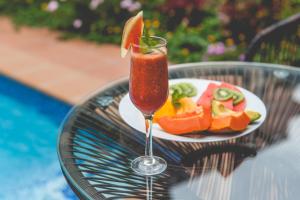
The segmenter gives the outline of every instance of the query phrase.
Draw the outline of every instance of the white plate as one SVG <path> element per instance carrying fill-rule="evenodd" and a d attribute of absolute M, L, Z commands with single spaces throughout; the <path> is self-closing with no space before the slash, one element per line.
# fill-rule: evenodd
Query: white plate
<path fill-rule="evenodd" d="M 266 117 L 266 108 L 264 104 L 256 95 L 245 89 L 238 87 L 244 95 L 247 101 L 246 110 L 251 110 L 259 112 L 261 114 L 261 118 L 257 122 L 250 125 L 242 132 L 232 134 L 214 135 L 213 133 L 209 133 L 204 136 L 200 138 L 193 138 L 186 135 L 185 136 L 173 135 L 166 132 L 161 129 L 158 124 L 153 124 L 153 136 L 156 137 L 168 140 L 172 140 L 184 142 L 208 142 L 221 141 L 239 137 L 246 135 L 250 133 L 259 127 L 264 121 Z M 143 115 L 141 113 L 133 104 L 130 99 L 129 94 L 126 94 L 121 100 L 119 106 L 119 112 L 121 117 L 128 125 L 141 132 L 145 133 L 145 127 Z M 187 82 L 193 84 L 197 89 L 197 96 L 192 98 L 196 102 L 207 87 L 209 83 L 214 83 L 221 84 L 217 81 L 206 80 L 200 79 L 173 79 L 168 81 L 170 85 L 177 83 L 183 82 Z"/>

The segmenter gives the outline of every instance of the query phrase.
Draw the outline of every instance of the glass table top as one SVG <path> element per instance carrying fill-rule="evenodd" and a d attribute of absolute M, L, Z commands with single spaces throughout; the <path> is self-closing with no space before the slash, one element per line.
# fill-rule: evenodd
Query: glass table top
<path fill-rule="evenodd" d="M 164 158 L 168 164 L 167 170 L 159 175 L 147 177 L 136 174 L 130 169 L 131 161 L 138 156 L 144 153 L 145 135 L 127 125 L 121 118 L 118 111 L 118 105 L 123 96 L 128 93 L 128 80 L 124 79 L 116 82 L 96 92 L 80 104 L 76 105 L 64 121 L 58 143 L 58 153 L 62 171 L 73 190 L 83 199 L 188 199 L 253 200 L 299 199 L 300 193 L 298 187 L 300 180 L 300 69 L 278 65 L 256 63 L 234 62 L 214 62 L 210 63 L 195 63 L 171 66 L 169 75 L 170 79 L 183 78 L 196 78 L 223 81 L 240 86 L 252 92 L 262 99 L 267 109 L 267 117 L 263 125 L 252 133 L 242 137 L 222 142 L 198 143 L 191 143 L 166 140 L 154 137 L 153 142 L 154 154 Z"/>

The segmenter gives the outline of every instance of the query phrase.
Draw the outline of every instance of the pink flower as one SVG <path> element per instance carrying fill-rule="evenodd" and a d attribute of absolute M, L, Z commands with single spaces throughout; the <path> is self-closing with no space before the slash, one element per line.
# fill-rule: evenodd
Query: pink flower
<path fill-rule="evenodd" d="M 141 8 L 141 4 L 138 2 L 134 2 L 131 0 L 122 0 L 120 3 L 121 8 L 126 9 L 130 12 L 136 11 L 137 10 Z"/>
<path fill-rule="evenodd" d="M 49 2 L 47 6 L 47 11 L 52 12 L 56 11 L 58 9 L 59 5 L 59 3 L 57 1 L 53 0 Z"/>
<path fill-rule="evenodd" d="M 240 54 L 239 59 L 241 61 L 245 61 L 245 54 Z"/>
<path fill-rule="evenodd" d="M 207 53 L 210 55 L 220 55 L 224 54 L 226 49 L 225 50 L 225 46 L 224 43 L 220 42 L 215 44 L 210 44 L 207 49 Z"/>
<path fill-rule="evenodd" d="M 133 2 L 131 1 L 133 0 L 122 0 L 120 3 L 121 8 L 126 9 L 131 6 Z"/>
<path fill-rule="evenodd" d="M 230 22 L 230 18 L 225 14 L 221 12 L 219 12 L 218 15 L 219 20 L 225 24 L 228 24 Z"/>
<path fill-rule="evenodd" d="M 80 19 L 75 19 L 73 22 L 73 24 L 74 28 L 78 29 L 79 28 L 82 26 L 82 20 Z"/>
<path fill-rule="evenodd" d="M 91 10 L 93 10 L 97 9 L 98 6 L 104 2 L 104 0 L 91 0 L 90 3 L 90 5 L 89 6 Z"/>
<path fill-rule="evenodd" d="M 141 4 L 138 2 L 133 3 L 129 8 L 128 6 L 128 11 L 133 12 L 140 9 L 141 8 Z"/>

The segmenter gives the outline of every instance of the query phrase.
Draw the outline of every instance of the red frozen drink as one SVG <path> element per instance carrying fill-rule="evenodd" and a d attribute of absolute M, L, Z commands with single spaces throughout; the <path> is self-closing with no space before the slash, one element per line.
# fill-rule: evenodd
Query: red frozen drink
<path fill-rule="evenodd" d="M 150 115 L 160 108 L 165 102 L 168 96 L 168 73 L 167 58 L 166 54 L 162 52 L 152 54 L 132 53 L 131 59 L 130 80 L 129 87 L 131 100 L 134 104 L 142 113 Z"/>

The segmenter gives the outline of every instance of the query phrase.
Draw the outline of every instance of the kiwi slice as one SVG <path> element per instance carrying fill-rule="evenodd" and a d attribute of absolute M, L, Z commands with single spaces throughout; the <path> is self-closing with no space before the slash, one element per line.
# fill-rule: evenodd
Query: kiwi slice
<path fill-rule="evenodd" d="M 174 106 L 180 106 L 179 99 L 186 97 L 192 97 L 197 95 L 197 90 L 195 86 L 189 83 L 178 83 L 170 86 L 170 93 L 172 97 L 172 102 Z"/>
<path fill-rule="evenodd" d="M 174 92 L 181 94 L 183 94 L 183 92 L 182 88 L 177 85 L 173 85 L 170 87 L 171 93 L 171 94 L 176 93 Z"/>
<path fill-rule="evenodd" d="M 215 100 L 224 101 L 225 101 L 233 97 L 233 93 L 232 90 L 225 88 L 218 88 L 215 90 L 214 91 L 213 95 Z"/>
<path fill-rule="evenodd" d="M 196 95 L 197 94 L 197 90 L 192 84 L 188 83 L 183 83 L 179 84 L 179 88 L 180 86 L 181 88 L 184 92 L 184 94 L 188 97 L 192 97 Z"/>
<path fill-rule="evenodd" d="M 175 91 L 185 97 L 192 97 L 197 95 L 197 89 L 192 84 L 188 83 L 179 83 L 177 84 L 171 85 L 170 90 L 171 88 L 171 92 L 174 92 Z"/>
<path fill-rule="evenodd" d="M 257 112 L 248 110 L 246 111 L 245 112 L 250 119 L 251 122 L 255 122 L 257 120 L 261 117 L 261 114 Z"/>
<path fill-rule="evenodd" d="M 236 91 L 232 91 L 233 104 L 236 105 L 243 101 L 244 99 L 244 95 L 241 93 Z"/>

